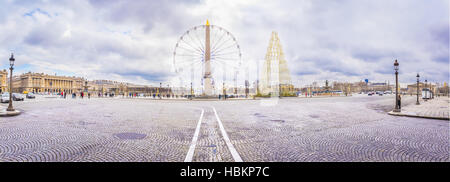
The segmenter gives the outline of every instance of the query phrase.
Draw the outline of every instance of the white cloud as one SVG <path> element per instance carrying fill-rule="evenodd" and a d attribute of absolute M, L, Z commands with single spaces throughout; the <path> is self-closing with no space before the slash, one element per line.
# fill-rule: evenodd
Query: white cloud
<path fill-rule="evenodd" d="M 293 77 L 294 83 L 298 82 L 308 84 L 314 80 L 321 81 L 325 80 L 358 81 L 366 78 L 378 81 L 393 80 L 392 65 L 394 59 L 399 59 L 401 66 L 401 82 L 413 82 L 417 71 L 430 80 L 448 82 L 449 76 L 449 8 L 448 1 L 442 0 L 420 1 L 401 0 L 393 1 L 368 1 L 362 0 L 328 1 L 312 0 L 258 1 L 254 0 L 246 1 L 214 0 L 198 1 L 81 1 L 0 1 L 0 58 L 7 60 L 10 50 L 16 52 L 18 71 L 53 72 L 83 76 L 93 79 L 112 79 L 137 83 L 154 84 L 170 79 L 173 48 L 179 37 L 188 29 L 196 25 L 204 24 L 207 18 L 212 23 L 225 28 L 237 38 L 243 53 L 243 60 L 252 63 L 250 69 L 250 80 L 256 79 L 256 70 L 255 61 L 264 59 L 271 32 L 278 31 Z M 6 68 L 7 64 L 5 60 L 0 65 Z"/>

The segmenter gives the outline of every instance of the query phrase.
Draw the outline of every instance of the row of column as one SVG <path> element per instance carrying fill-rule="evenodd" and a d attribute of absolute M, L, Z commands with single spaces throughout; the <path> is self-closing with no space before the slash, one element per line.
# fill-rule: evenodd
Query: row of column
<path fill-rule="evenodd" d="M 65 80 L 48 79 L 45 79 L 44 86 L 44 87 L 49 88 L 72 88 L 73 86 L 73 81 Z M 51 86 L 50 84 L 51 82 Z"/>
<path fill-rule="evenodd" d="M 32 80 L 30 80 L 27 90 L 33 92 L 64 92 L 71 93 L 77 91 L 73 89 L 74 84 L 74 81 L 70 80 L 49 79 L 43 78 L 28 78 Z"/>

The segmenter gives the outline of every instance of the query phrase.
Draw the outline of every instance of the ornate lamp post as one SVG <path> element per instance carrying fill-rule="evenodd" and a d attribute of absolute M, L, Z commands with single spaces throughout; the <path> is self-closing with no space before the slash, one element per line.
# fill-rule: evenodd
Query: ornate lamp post
<path fill-rule="evenodd" d="M 9 105 L 7 109 L 7 111 L 15 111 L 15 110 L 12 105 L 12 79 L 13 75 L 12 77 L 14 63 L 15 59 L 13 54 L 11 54 L 11 56 L 9 60 L 10 62 L 10 92 Z"/>
<path fill-rule="evenodd" d="M 227 99 L 226 98 L 226 91 L 225 82 L 223 82 L 223 100 Z"/>
<path fill-rule="evenodd" d="M 167 90 L 167 97 L 168 99 L 171 95 L 170 88 L 170 84 L 168 84 L 167 87 L 168 87 Z"/>
<path fill-rule="evenodd" d="M 160 100 L 161 98 L 161 94 L 162 92 L 161 87 L 162 89 L 162 84 L 160 81 L 160 89 L 159 87 L 158 94 Z"/>
<path fill-rule="evenodd" d="M 248 98 L 249 92 L 249 81 L 247 80 L 245 80 L 245 88 L 246 86 L 245 90 L 245 94 L 246 96 L 244 97 Z"/>
<path fill-rule="evenodd" d="M 419 72 L 416 77 L 417 77 L 417 98 L 416 105 L 420 105 L 419 100 L 419 79 L 420 77 Z"/>
<path fill-rule="evenodd" d="M 281 84 L 279 84 L 279 89 L 278 87 L 279 94 L 278 92 L 278 96 L 280 99 L 282 95 Z"/>
<path fill-rule="evenodd" d="M 430 98 L 433 99 L 434 99 L 434 92 L 432 92 L 432 82 L 430 82 L 430 95 L 431 93 Z"/>
<path fill-rule="evenodd" d="M 190 96 L 189 98 L 191 101 L 194 94 L 193 89 L 193 84 L 191 81 L 190 88 Z"/>
<path fill-rule="evenodd" d="M 425 101 L 429 100 L 428 99 L 428 96 L 427 98 L 428 94 L 428 91 L 425 90 Z M 427 80 L 425 80 L 425 84 L 424 88 L 427 88 Z"/>
<path fill-rule="evenodd" d="M 394 65 L 395 74 L 396 78 L 396 89 L 395 93 L 396 91 L 395 107 L 393 111 L 396 112 L 400 112 L 400 110 L 398 102 L 399 101 L 398 98 L 399 100 L 398 95 L 399 95 L 398 90 L 399 92 L 398 85 L 398 78 L 399 62 L 398 64 L 397 60 L 395 60 Z"/>

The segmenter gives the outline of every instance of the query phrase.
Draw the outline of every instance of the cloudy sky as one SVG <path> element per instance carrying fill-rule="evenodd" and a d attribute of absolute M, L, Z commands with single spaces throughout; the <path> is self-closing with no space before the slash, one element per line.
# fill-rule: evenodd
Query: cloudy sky
<path fill-rule="evenodd" d="M 0 47 L 1 69 L 6 69 L 11 50 L 16 54 L 17 73 L 32 72 L 86 77 L 90 79 L 106 79 L 143 84 L 153 84 L 170 80 L 173 53 L 176 42 L 185 31 L 194 26 L 204 24 L 207 18 L 213 24 L 226 28 L 236 37 L 241 48 L 243 61 L 251 65 L 250 79 L 256 79 L 256 64 L 264 59 L 272 30 L 278 32 L 293 80 L 294 84 L 310 84 L 313 80 L 321 82 L 327 79 L 333 81 L 359 81 L 367 78 L 371 81 L 394 81 L 393 72 L 393 60 L 398 59 L 400 63 L 400 81 L 404 83 L 413 82 L 417 71 L 425 78 L 434 82 L 449 81 L 449 0 L 302 0 L 266 1 L 248 0 L 244 1 L 220 0 L 155 1 L 123 0 L 56 0 L 0 0 Z"/>

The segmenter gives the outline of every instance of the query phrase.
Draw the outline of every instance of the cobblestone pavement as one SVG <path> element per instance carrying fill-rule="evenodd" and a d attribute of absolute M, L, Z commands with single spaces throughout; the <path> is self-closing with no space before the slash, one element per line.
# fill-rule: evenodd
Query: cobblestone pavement
<path fill-rule="evenodd" d="M 216 162 L 221 161 L 225 161 L 229 162 L 234 161 L 226 145 L 222 135 L 219 130 L 219 127 L 213 111 L 211 108 L 205 107 L 205 111 L 202 124 L 201 125 L 199 138 L 192 162 L 211 161 Z"/>
<path fill-rule="evenodd" d="M 37 101 L 15 102 L 15 107 L 24 111 L 20 116 L 0 118 L 0 161 L 184 161 L 192 142 L 201 111 L 204 110 L 192 161 L 234 161 L 230 147 L 225 140 L 216 117 L 212 108 L 215 108 L 232 145 L 243 161 L 450 161 L 449 152 L 449 121 L 417 118 L 397 117 L 385 114 L 392 109 L 394 96 L 367 96 L 357 95 L 352 97 L 320 98 L 288 98 L 279 100 L 277 104 L 267 105 L 262 100 L 232 101 L 190 101 L 130 99 L 111 99 L 101 98 L 88 100 L 70 99 L 44 99 Z M 404 97 L 402 102 L 406 105 L 415 103 L 414 97 Z"/>
<path fill-rule="evenodd" d="M 190 108 L 178 103 L 164 103 L 122 99 L 106 99 L 76 100 L 51 99 L 40 102 L 15 102 L 15 107 L 24 111 L 21 115 L 14 117 L 0 118 L 0 161 L 182 161 L 185 157 L 200 110 L 196 108 Z"/>
<path fill-rule="evenodd" d="M 251 104 L 243 106 L 238 102 L 230 102 L 215 106 L 223 117 L 223 121 L 233 143 L 244 161 L 449 161 L 449 122 L 440 120 L 430 120 L 418 118 L 407 118 L 391 116 L 386 114 L 386 110 L 392 110 L 393 96 L 361 97 L 302 99 L 281 99 L 276 106 L 261 106 L 261 101 L 255 101 Z M 414 98 L 404 97 L 405 105 L 414 103 Z M 230 110 L 225 108 L 240 108 L 235 110 Z"/>
<path fill-rule="evenodd" d="M 421 100 L 419 105 L 412 104 L 406 107 L 402 107 L 402 108 L 401 112 L 389 112 L 390 114 L 395 115 L 403 116 L 422 117 L 426 118 L 445 119 L 449 120 L 449 109 L 450 101 L 448 97 L 434 97 L 436 98 L 426 101 Z"/>

